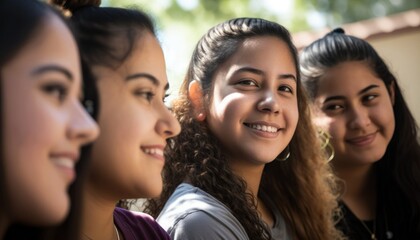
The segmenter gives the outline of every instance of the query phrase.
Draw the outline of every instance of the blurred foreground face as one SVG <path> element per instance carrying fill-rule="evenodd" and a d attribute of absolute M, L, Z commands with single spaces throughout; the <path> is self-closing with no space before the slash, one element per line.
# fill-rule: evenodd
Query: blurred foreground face
<path fill-rule="evenodd" d="M 3 137 L 5 156 L 6 191 L 9 203 L 8 210 L 8 217 L 13 221 L 42 225 L 58 223 L 63 220 L 69 210 L 69 198 L 66 190 L 76 176 L 74 167 L 79 157 L 79 147 L 97 137 L 98 129 L 96 125 L 83 109 L 78 99 L 80 93 L 81 81 L 79 58 L 76 44 L 69 30 L 58 17 L 50 15 L 43 22 L 32 37 L 13 59 L 6 64 L 1 72 L 2 84 L 4 126 L 4 133 Z"/>

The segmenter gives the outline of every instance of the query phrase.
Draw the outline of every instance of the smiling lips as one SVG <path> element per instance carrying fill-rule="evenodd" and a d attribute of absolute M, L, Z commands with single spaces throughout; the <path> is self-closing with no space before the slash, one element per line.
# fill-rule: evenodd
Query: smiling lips
<path fill-rule="evenodd" d="M 50 156 L 55 165 L 62 171 L 63 171 L 69 182 L 71 182 L 75 179 L 76 175 L 75 170 L 75 165 L 79 158 L 78 154 L 74 153 L 55 153 L 57 154 L 53 154 Z"/>
<path fill-rule="evenodd" d="M 275 124 L 271 124 L 263 122 L 256 122 L 252 123 L 244 123 L 245 126 L 253 130 L 252 132 L 257 135 L 261 137 L 268 138 L 276 138 L 279 134 L 280 130 L 282 130 L 283 129 L 279 127 L 274 125 Z"/>
<path fill-rule="evenodd" d="M 154 146 L 156 147 L 143 147 L 141 148 L 145 154 L 152 156 L 161 160 L 164 160 L 164 147 L 158 147 Z"/>
<path fill-rule="evenodd" d="M 370 145 L 375 139 L 376 137 L 377 132 L 373 132 L 375 133 L 368 134 L 363 136 L 346 139 L 346 142 L 355 146 L 361 147 Z"/>
<path fill-rule="evenodd" d="M 278 131 L 278 128 L 272 126 L 257 124 L 246 124 L 248 127 L 259 130 L 260 131 L 274 133 Z"/>

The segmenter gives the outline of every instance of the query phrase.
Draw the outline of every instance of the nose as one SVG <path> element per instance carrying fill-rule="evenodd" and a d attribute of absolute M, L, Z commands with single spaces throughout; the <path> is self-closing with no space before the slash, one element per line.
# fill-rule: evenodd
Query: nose
<path fill-rule="evenodd" d="M 71 112 L 69 126 L 68 124 L 67 134 L 69 138 L 75 141 L 80 145 L 83 145 L 93 141 L 98 137 L 99 133 L 99 128 L 96 123 L 84 109 L 79 101 L 76 100 L 72 107 L 73 111 Z"/>
<path fill-rule="evenodd" d="M 257 105 L 257 109 L 262 112 L 271 113 L 276 113 L 276 114 L 280 112 L 280 105 L 279 101 L 277 97 L 277 92 L 275 93 L 272 91 L 268 90 L 264 92 L 262 97 L 259 101 Z"/>
<path fill-rule="evenodd" d="M 172 137 L 173 137 L 179 134 L 181 130 L 181 127 L 178 121 L 175 117 L 173 113 L 163 104 L 161 105 L 163 105 L 160 117 L 156 125 L 156 129 L 157 133 L 166 139 Z"/>
<path fill-rule="evenodd" d="M 369 115 L 369 110 L 361 106 L 353 106 L 350 111 L 349 116 L 350 114 L 349 125 L 350 129 L 362 129 L 370 125 L 372 123 L 371 122 Z"/>

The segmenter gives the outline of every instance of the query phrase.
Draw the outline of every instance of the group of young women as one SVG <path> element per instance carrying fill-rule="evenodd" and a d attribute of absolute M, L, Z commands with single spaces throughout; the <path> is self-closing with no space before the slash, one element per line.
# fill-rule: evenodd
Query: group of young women
<path fill-rule="evenodd" d="M 240 18 L 228 20 L 210 29 L 197 44 L 178 97 L 169 111 L 165 103 L 166 92 L 169 86 L 163 53 L 156 35 L 153 23 L 146 13 L 133 9 L 100 7 L 100 0 L 53 0 L 50 5 L 36 0 L 0 0 L 1 159 L 0 178 L 0 239 L 320 239 L 420 239 L 420 153 L 416 123 L 405 102 L 396 79 L 376 51 L 365 41 L 346 34 L 339 28 L 305 48 L 299 57 L 287 29 L 276 23 L 256 18 Z M 147 198 L 143 213 L 130 210 L 130 199 Z M 63 18 L 57 7 L 69 12 L 70 19 Z"/>

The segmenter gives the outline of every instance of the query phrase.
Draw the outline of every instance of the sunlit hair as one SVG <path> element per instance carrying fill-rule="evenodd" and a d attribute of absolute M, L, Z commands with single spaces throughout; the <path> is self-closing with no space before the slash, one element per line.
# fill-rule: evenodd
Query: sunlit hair
<path fill-rule="evenodd" d="M 420 148 L 417 138 L 418 127 L 406 103 L 402 94 L 396 78 L 390 71 L 386 64 L 371 45 L 367 42 L 356 37 L 344 34 L 344 30 L 340 29 L 336 29 L 322 38 L 316 41 L 304 49 L 301 55 L 301 65 L 302 81 L 308 92 L 311 99 L 315 98 L 317 94 L 318 83 L 323 75 L 331 68 L 341 63 L 349 61 L 360 61 L 366 64 L 377 77 L 383 81 L 389 92 L 392 84 L 394 88 L 395 100 L 393 107 L 395 122 L 395 131 L 384 156 L 381 160 L 376 163 L 379 186 L 378 193 L 381 194 L 380 200 L 391 214 L 394 222 L 407 222 L 406 229 L 399 229 L 407 232 L 409 236 L 415 236 L 409 234 L 415 232 L 420 233 L 420 194 L 412 194 L 420 192 Z"/>
<path fill-rule="evenodd" d="M 201 84 L 204 95 L 204 110 L 208 112 L 212 96 L 214 75 L 218 68 L 230 58 L 238 49 L 244 40 L 263 36 L 273 36 L 286 43 L 293 57 L 294 65 L 298 66 L 296 50 L 290 39 L 289 32 L 279 24 L 256 18 L 241 18 L 230 20 L 220 24 L 209 30 L 207 34 L 199 41 L 195 49 L 184 81 L 181 87 L 179 97 L 173 104 L 173 110 L 181 124 L 182 132 L 170 142 L 170 148 L 166 154 L 167 161 L 163 172 L 164 184 L 164 189 L 160 199 L 148 200 L 145 211 L 156 217 L 162 209 L 165 203 L 178 185 L 187 179 L 195 186 L 199 187 L 219 200 L 227 206 L 245 229 L 250 239 L 270 239 L 269 231 L 261 221 L 256 209 L 256 205 L 251 195 L 246 192 L 246 184 L 243 179 L 235 175 L 229 167 L 226 157 L 218 140 L 210 131 L 206 123 L 196 121 L 193 106 L 188 96 L 188 86 L 191 81 L 198 80 Z M 331 173 L 325 157 L 321 151 L 316 132 L 312 126 L 306 97 L 302 89 L 298 72 L 297 75 L 297 87 L 299 119 L 295 133 L 289 145 L 291 154 L 287 161 L 274 161 L 266 165 L 261 182 L 261 189 L 269 196 L 279 209 L 295 239 L 339 239 L 339 233 L 335 230 L 332 218 L 336 208 L 336 196 L 333 190 L 335 185 L 334 178 Z"/>

